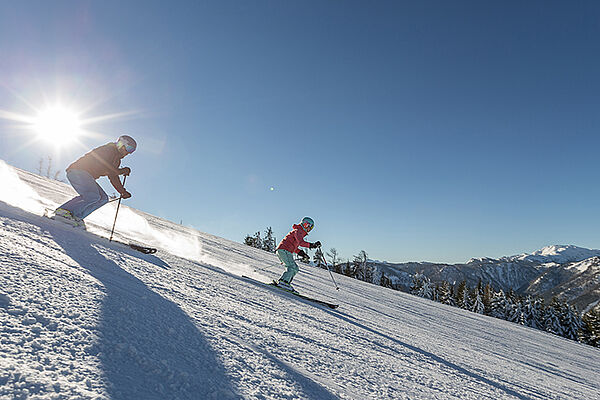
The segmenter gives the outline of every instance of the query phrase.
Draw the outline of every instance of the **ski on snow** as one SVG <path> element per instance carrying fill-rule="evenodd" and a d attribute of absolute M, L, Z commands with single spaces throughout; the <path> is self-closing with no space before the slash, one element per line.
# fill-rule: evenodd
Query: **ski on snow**
<path fill-rule="evenodd" d="M 100 238 L 108 240 L 108 238 L 103 237 L 87 231 L 86 228 L 85 223 L 79 224 L 74 224 L 75 221 L 70 220 L 59 216 L 51 215 L 48 209 L 44 212 L 44 216 L 54 221 L 60 222 L 71 226 L 76 229 L 80 229 L 88 233 Z M 131 242 L 127 243 L 115 240 L 111 240 L 110 243 L 117 243 L 128 247 L 132 249 L 140 252 L 146 254 L 153 254 L 157 252 L 157 249 L 155 248 L 139 245 Z"/>
<path fill-rule="evenodd" d="M 264 285 L 274 287 L 283 292 L 285 292 L 305 300 L 328 307 L 334 309 L 338 308 L 339 304 L 330 303 L 328 302 L 306 296 L 294 291 L 287 290 L 277 285 L 277 282 L 273 281 L 270 283 L 266 283 L 262 281 L 243 275 L 242 277 Z"/>

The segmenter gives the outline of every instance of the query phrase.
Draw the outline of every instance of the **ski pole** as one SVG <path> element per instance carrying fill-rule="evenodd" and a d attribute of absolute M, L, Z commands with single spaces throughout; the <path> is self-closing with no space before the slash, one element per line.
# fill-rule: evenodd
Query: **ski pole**
<path fill-rule="evenodd" d="M 118 203 L 116 211 L 115 217 L 110 236 L 109 241 L 112 241 L 114 231 L 116 224 L 118 214 L 122 198 L 122 194 L 118 199 Z M 122 184 L 124 188 L 124 186 L 126 181 L 127 175 L 125 175 Z"/>
<path fill-rule="evenodd" d="M 330 274 L 332 280 L 336 288 L 336 290 L 339 290 L 339 288 L 328 265 L 326 260 L 325 259 L 324 254 L 321 250 L 321 258 L 325 264 Z"/>

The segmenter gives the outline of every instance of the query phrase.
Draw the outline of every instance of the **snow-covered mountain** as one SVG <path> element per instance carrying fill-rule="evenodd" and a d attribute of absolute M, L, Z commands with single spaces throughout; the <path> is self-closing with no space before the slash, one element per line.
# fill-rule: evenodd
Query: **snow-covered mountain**
<path fill-rule="evenodd" d="M 331 310 L 241 276 L 245 275 L 267 281 L 280 275 L 281 269 L 275 255 L 207 234 L 122 206 L 117 225 L 118 239 L 130 238 L 159 248 L 158 253 L 148 256 L 102 238 L 111 227 L 115 205 L 108 205 L 91 216 L 86 233 L 41 216 L 45 207 L 55 207 L 74 193 L 68 186 L 0 164 L 0 399 L 298 399 L 597 399 L 600 392 L 600 350 L 542 332 L 341 276 L 335 276 L 341 291 L 334 291 L 328 271 L 303 265 L 294 283 L 300 292 L 341 304 L 338 310 Z"/>
<path fill-rule="evenodd" d="M 529 294 L 543 297 L 548 300 L 557 296 L 577 306 L 581 312 L 600 303 L 600 269 L 598 265 L 600 250 L 592 250 L 571 245 L 551 245 L 532 253 L 503 257 L 498 259 L 488 258 L 473 258 L 464 264 L 405 263 L 395 264 L 384 262 L 372 262 L 372 265 L 389 277 L 403 290 L 409 290 L 413 274 L 422 273 L 435 282 L 447 281 L 454 284 L 465 280 L 469 286 L 474 287 L 481 280 L 484 284 L 489 283 L 497 289 L 507 290 L 512 289 L 521 294 Z"/>
<path fill-rule="evenodd" d="M 543 248 L 530 254 L 523 254 L 516 256 L 502 258 L 501 260 L 516 261 L 530 261 L 537 264 L 547 264 L 552 263 L 561 264 L 565 264 L 582 261 L 593 257 L 600 256 L 600 250 L 592 250 L 571 245 L 551 245 Z"/>
<path fill-rule="evenodd" d="M 581 311 L 585 312 L 594 307 L 598 306 L 600 302 L 600 257 L 595 256 L 582 261 L 562 264 L 557 264 L 548 268 L 526 288 L 525 293 L 528 294 L 540 295 L 548 300 L 555 296 L 564 299 L 577 306 Z"/>

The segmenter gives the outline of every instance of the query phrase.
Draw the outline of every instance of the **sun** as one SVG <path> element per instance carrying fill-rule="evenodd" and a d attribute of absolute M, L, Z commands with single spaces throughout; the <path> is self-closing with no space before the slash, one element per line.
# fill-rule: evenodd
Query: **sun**
<path fill-rule="evenodd" d="M 82 122 L 77 113 L 62 106 L 53 106 L 40 111 L 34 119 L 32 128 L 40 138 L 48 142 L 58 145 L 70 140 L 75 139 L 82 134 Z"/>
<path fill-rule="evenodd" d="M 28 137 L 16 151 L 38 143 L 51 146 L 58 150 L 75 146 L 86 149 L 87 147 L 82 140 L 88 138 L 104 138 L 113 136 L 97 131 L 97 127 L 101 124 L 134 116 L 139 114 L 138 110 L 122 111 L 106 114 L 94 115 L 93 110 L 96 105 L 81 106 L 73 102 L 57 101 L 53 103 L 46 103 L 37 107 L 35 103 L 23 98 L 21 100 L 27 105 L 31 112 L 27 113 L 16 111 L 0 109 L 0 124 L 5 120 L 14 122 L 12 129 L 18 130 Z M 51 96 L 45 95 L 48 99 Z"/>

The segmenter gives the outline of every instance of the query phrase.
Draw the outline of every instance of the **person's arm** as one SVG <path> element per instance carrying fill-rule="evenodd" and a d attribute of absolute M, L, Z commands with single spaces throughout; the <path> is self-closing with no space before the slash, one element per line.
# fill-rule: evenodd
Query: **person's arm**
<path fill-rule="evenodd" d="M 311 244 L 311 243 L 305 241 L 303 233 L 301 232 L 300 231 L 301 228 L 299 228 L 296 232 L 295 234 L 298 242 L 298 246 L 308 248 L 310 248 Z"/>
<path fill-rule="evenodd" d="M 118 175 L 108 175 L 108 178 L 112 185 L 119 194 L 123 195 L 127 192 L 125 188 L 123 186 L 120 180 Z"/>
<path fill-rule="evenodd" d="M 131 169 L 128 167 L 123 167 L 118 170 L 119 175 L 122 175 L 129 176 L 131 172 Z"/>
<path fill-rule="evenodd" d="M 119 175 L 125 172 L 130 172 L 129 168 L 127 167 L 120 169 L 118 167 L 121 161 L 115 161 L 116 166 L 112 164 L 107 160 L 120 160 L 119 155 L 114 152 L 117 152 L 116 147 L 106 146 L 98 149 L 97 159 L 101 162 L 105 169 L 106 175 L 114 188 L 124 198 L 128 198 L 132 195 L 125 189 L 120 180 Z M 126 169 L 129 171 L 122 171 Z"/>

